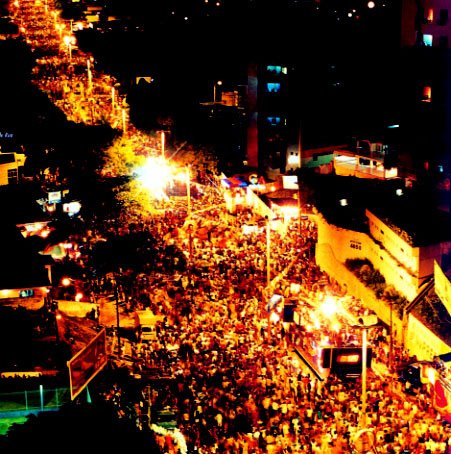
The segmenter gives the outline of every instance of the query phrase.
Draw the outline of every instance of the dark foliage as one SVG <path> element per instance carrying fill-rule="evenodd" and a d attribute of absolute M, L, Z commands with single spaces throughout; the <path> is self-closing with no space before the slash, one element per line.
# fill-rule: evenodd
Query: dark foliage
<path fill-rule="evenodd" d="M 0 341 L 2 346 L 8 346 L 0 350 L 0 370 L 7 371 L 33 371 L 37 366 L 49 369 L 65 368 L 66 361 L 70 358 L 70 352 L 65 348 L 65 344 L 56 342 L 56 329 L 54 314 L 50 313 L 44 308 L 37 310 L 31 310 L 19 307 L 20 308 L 3 307 L 0 311 Z"/>
<path fill-rule="evenodd" d="M 156 453 L 160 452 L 153 436 L 150 432 L 139 431 L 131 420 L 118 418 L 109 403 L 83 404 L 70 403 L 63 407 L 57 412 L 40 413 L 38 416 L 30 415 L 26 423 L 12 425 L 6 436 L 0 437 L 0 451 L 6 454 L 20 452 L 31 449 L 45 452 L 49 454 L 65 452 L 118 452 L 118 446 L 126 446 L 129 450 Z"/>

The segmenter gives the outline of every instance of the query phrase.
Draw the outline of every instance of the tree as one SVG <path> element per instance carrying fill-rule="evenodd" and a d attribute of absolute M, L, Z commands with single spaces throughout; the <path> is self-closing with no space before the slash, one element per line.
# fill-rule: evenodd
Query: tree
<path fill-rule="evenodd" d="M 0 436 L 0 451 L 5 453 L 20 452 L 27 450 L 41 450 L 47 454 L 60 453 L 68 450 L 72 452 L 118 452 L 118 446 L 126 446 L 128 450 L 157 453 L 161 452 L 152 433 L 148 431 L 140 431 L 132 420 L 124 418 L 118 418 L 113 409 L 107 402 L 85 403 L 74 401 L 64 406 L 57 412 L 46 412 L 36 415 L 30 414 L 25 423 L 12 425 L 5 436 Z"/>

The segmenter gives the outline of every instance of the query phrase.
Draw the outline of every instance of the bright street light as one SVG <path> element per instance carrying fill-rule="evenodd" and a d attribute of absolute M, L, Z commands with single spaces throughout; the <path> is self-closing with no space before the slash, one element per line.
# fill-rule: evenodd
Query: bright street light
<path fill-rule="evenodd" d="M 70 63 L 72 60 L 72 46 L 76 44 L 76 38 L 72 35 L 65 35 L 63 39 L 64 42 L 68 48 L 69 58 Z"/>

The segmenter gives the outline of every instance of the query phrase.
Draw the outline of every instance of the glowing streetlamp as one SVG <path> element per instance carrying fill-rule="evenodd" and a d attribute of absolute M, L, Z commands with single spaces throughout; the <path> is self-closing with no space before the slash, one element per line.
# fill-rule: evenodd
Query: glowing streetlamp
<path fill-rule="evenodd" d="M 74 298 L 75 301 L 80 302 L 83 298 L 84 297 L 83 293 L 77 290 L 76 287 L 76 281 L 73 279 L 69 277 L 63 277 L 60 282 L 63 287 L 66 287 L 73 286 L 76 292 Z"/>
<path fill-rule="evenodd" d="M 214 103 L 218 102 L 216 100 L 217 92 L 216 94 L 217 90 L 217 86 L 221 86 L 222 85 L 222 81 L 218 80 L 220 81 L 218 81 L 214 83 L 213 92 L 213 103 Z"/>
<path fill-rule="evenodd" d="M 69 58 L 70 63 L 72 60 L 72 46 L 76 44 L 76 38 L 72 35 L 65 35 L 64 38 L 64 42 L 68 48 Z"/>
<path fill-rule="evenodd" d="M 66 287 L 70 285 L 72 281 L 70 278 L 66 277 L 64 277 L 63 279 L 62 277 L 61 284 Z"/>

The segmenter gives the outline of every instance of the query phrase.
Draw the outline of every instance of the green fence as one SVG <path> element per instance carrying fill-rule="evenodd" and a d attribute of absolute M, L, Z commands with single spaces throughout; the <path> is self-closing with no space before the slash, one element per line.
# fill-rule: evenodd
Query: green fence
<path fill-rule="evenodd" d="M 5 393 L 0 393 L 0 418 L 8 417 L 13 413 L 29 413 L 43 411 L 55 410 L 71 400 L 69 388 L 63 388 L 45 389 L 41 384 L 37 390 L 27 390 Z"/>

